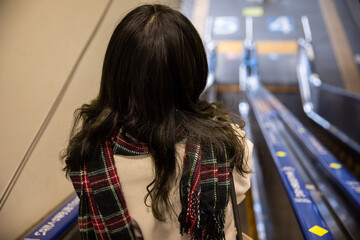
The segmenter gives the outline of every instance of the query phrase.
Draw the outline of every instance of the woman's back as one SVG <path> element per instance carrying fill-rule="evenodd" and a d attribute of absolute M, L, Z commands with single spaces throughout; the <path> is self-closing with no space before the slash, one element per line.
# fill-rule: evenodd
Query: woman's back
<path fill-rule="evenodd" d="M 174 208 L 174 213 L 164 222 L 160 222 L 154 218 L 150 207 L 144 205 L 144 198 L 147 193 L 146 188 L 154 178 L 154 169 L 153 162 L 150 155 L 133 156 L 115 155 L 114 159 L 115 163 L 129 211 L 132 217 L 139 226 L 145 240 L 170 239 L 190 239 L 189 235 L 181 236 L 178 219 L 181 209 L 181 205 L 179 191 L 179 179 L 172 184 L 172 189 L 170 193 L 170 198 Z M 250 173 L 243 177 L 234 171 L 234 181 L 238 205 L 242 201 L 250 186 Z M 235 240 L 235 229 L 232 210 L 232 205 L 230 201 L 226 209 L 225 230 L 225 238 L 228 240 Z M 182 169 L 183 160 L 185 152 L 185 143 L 180 143 L 176 145 L 177 161 L 179 168 L 177 173 L 181 173 Z M 252 151 L 253 147 L 251 142 L 247 140 L 246 151 L 246 168 L 252 169 Z M 245 134 L 239 128 L 239 134 Z M 151 205 L 150 200 L 147 204 Z"/>
<path fill-rule="evenodd" d="M 162 5 L 143 5 L 128 13 L 115 29 L 108 46 L 105 57 L 99 94 L 91 103 L 85 104 L 76 111 L 74 124 L 68 146 L 62 157 L 66 164 L 65 170 L 70 177 L 80 198 L 79 223 L 83 238 L 110 238 L 133 239 L 132 217 L 143 227 L 146 235 L 163 234 L 169 230 L 191 236 L 196 239 L 224 239 L 224 230 L 230 226 L 230 219 L 225 223 L 225 218 L 233 219 L 228 213 L 230 178 L 233 171 L 235 180 L 238 179 L 239 197 L 250 187 L 247 173 L 251 172 L 249 156 L 251 145 L 247 141 L 244 133 L 232 125 L 233 121 L 228 112 L 217 105 L 198 99 L 205 87 L 208 71 L 205 51 L 200 37 L 191 22 L 179 12 Z M 165 224 L 170 214 L 175 216 L 170 225 Z M 178 224 L 176 230 L 171 224 Z"/>

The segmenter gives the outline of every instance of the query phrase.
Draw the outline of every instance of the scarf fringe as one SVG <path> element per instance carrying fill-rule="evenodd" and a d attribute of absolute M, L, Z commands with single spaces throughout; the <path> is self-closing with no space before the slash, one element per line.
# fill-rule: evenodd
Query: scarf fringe
<path fill-rule="evenodd" d="M 225 209 L 216 210 L 216 209 L 200 209 L 200 197 L 199 199 L 200 192 L 195 192 L 188 188 L 187 190 L 183 189 L 182 193 L 188 193 L 180 196 L 182 203 L 182 210 L 179 216 L 180 227 L 180 231 L 181 235 L 185 234 L 189 234 L 192 240 L 224 240 L 225 238 L 224 228 L 225 224 Z"/>

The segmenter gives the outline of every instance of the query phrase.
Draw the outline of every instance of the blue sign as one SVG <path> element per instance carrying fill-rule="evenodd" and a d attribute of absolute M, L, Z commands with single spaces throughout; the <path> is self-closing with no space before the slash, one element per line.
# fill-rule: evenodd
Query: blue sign
<path fill-rule="evenodd" d="M 270 17 L 268 20 L 268 28 L 269 32 L 276 33 L 290 34 L 291 33 L 294 31 L 294 22 L 292 17 L 284 16 L 281 16 L 277 17 Z"/>

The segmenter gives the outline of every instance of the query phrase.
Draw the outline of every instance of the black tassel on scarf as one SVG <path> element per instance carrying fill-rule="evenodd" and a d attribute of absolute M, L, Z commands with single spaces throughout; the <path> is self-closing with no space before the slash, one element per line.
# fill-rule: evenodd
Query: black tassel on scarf
<path fill-rule="evenodd" d="M 230 182 L 230 174 L 231 168 L 226 155 L 221 162 L 216 159 L 212 145 L 206 152 L 201 148 L 200 144 L 194 145 L 187 144 L 185 149 L 184 166 L 183 173 L 180 184 L 180 197 L 182 205 L 182 210 L 179 216 L 180 230 L 180 234 L 189 234 L 192 239 L 220 240 L 225 239 L 224 229 L 225 221 L 225 210 L 228 203 Z"/>

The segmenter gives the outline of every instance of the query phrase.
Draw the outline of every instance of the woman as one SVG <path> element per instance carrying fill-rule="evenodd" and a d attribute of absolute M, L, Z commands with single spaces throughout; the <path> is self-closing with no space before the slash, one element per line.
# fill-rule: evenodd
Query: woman
<path fill-rule="evenodd" d="M 145 239 L 235 239 L 235 234 L 229 198 L 229 182 L 233 168 L 238 200 L 241 201 L 249 187 L 249 175 L 251 167 L 251 143 L 246 140 L 244 132 L 234 124 L 226 111 L 199 98 L 206 84 L 208 69 L 204 47 L 197 32 L 189 20 L 179 12 L 162 5 L 143 5 L 129 12 L 116 28 L 110 40 L 104 60 L 100 90 L 98 96 L 89 104 L 85 104 L 76 111 L 76 117 L 68 146 L 62 157 L 66 163 L 65 170 L 70 177 L 80 199 L 79 216 L 79 227 L 83 239 L 135 239 L 135 224 L 136 221 Z"/>

